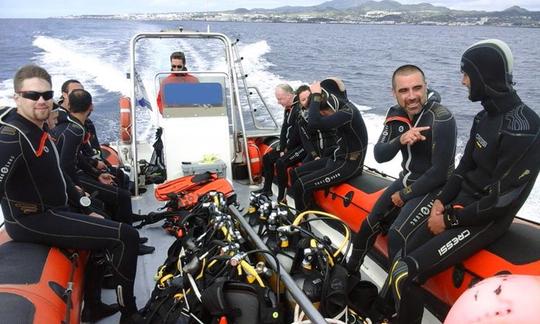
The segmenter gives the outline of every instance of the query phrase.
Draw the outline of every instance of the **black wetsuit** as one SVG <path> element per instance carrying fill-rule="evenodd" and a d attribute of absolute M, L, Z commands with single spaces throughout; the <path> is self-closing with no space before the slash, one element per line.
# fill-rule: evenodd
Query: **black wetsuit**
<path fill-rule="evenodd" d="M 311 161 L 315 159 L 330 156 L 336 147 L 337 138 L 335 129 L 324 130 L 314 129 L 309 127 L 308 118 L 308 113 L 307 109 L 299 114 L 298 121 L 298 128 L 302 145 L 306 153 L 304 163 Z"/>
<path fill-rule="evenodd" d="M 113 220 L 120 221 L 128 224 L 132 224 L 132 215 L 131 194 L 127 190 L 114 186 L 101 183 L 97 178 L 100 172 L 89 164 L 88 160 L 82 155 L 81 146 L 87 137 L 83 124 L 70 114 L 66 114 L 63 118 L 59 117 L 57 126 L 51 130 L 51 136 L 55 139 L 60 155 L 60 161 L 62 169 L 67 173 L 72 181 L 83 188 L 90 193 L 98 192 L 96 198 L 102 200 L 105 204 L 107 212 L 112 216 Z"/>
<path fill-rule="evenodd" d="M 101 149 L 101 145 L 99 141 L 94 123 L 91 119 L 87 118 L 84 124 L 86 132 L 86 136 L 81 149 L 82 155 L 91 161 L 89 162 L 94 168 L 97 167 L 98 161 L 103 161 L 107 166 L 107 171 L 115 177 L 115 183 L 121 188 L 129 190 L 129 176 L 124 173 L 122 169 L 113 166 L 109 164 L 107 160 L 103 158 Z"/>
<path fill-rule="evenodd" d="M 515 92 L 515 90 L 494 99 L 485 99 L 481 102 L 485 109 L 476 115 L 465 150 L 458 167 L 448 181 L 438 198 L 449 209 L 444 217 L 446 228 L 441 234 L 434 235 L 430 232 L 425 221 L 411 237 L 408 251 L 403 258 L 394 260 L 388 282 L 392 283 L 390 288 L 386 284 L 382 291 L 383 295 L 391 290 L 395 300 L 395 306 L 398 311 L 398 323 L 420 323 L 423 311 L 423 307 L 419 285 L 429 277 L 467 258 L 492 242 L 506 232 L 517 212 L 524 203 L 535 183 L 540 167 L 540 119 L 537 114 L 522 102 Z"/>
<path fill-rule="evenodd" d="M 391 261 L 401 248 L 405 248 L 410 234 L 421 222 L 429 216 L 429 209 L 420 209 L 419 206 L 432 205 L 434 198 L 434 192 L 444 184 L 454 169 L 454 163 L 457 131 L 455 120 L 451 112 L 435 100 L 428 100 L 420 112 L 411 120 L 403 108 L 396 106 L 391 107 L 387 113 L 384 127 L 378 142 L 374 148 L 375 159 L 380 163 L 390 161 L 400 150 L 402 155 L 402 169 L 397 180 L 390 185 L 377 201 L 368 217 L 363 221 L 359 231 L 354 240 L 354 249 L 348 264 L 349 271 L 357 271 L 368 251 L 372 248 L 378 234 L 383 230 L 389 230 L 388 243 L 388 254 Z M 402 145 L 399 140 L 403 134 L 413 127 L 423 127 L 427 125 L 431 128 L 421 133 L 427 138 L 412 145 Z M 405 204 L 400 208 L 395 207 L 390 197 L 397 191 Z"/>
<path fill-rule="evenodd" d="M 334 114 L 324 117 L 320 114 L 320 109 L 322 98 L 321 94 L 312 94 L 309 107 L 308 124 L 310 128 L 325 131 L 336 129 L 338 141 L 336 147 L 330 158 L 316 160 L 306 163 L 302 168 L 307 174 L 299 176 L 296 169 L 292 171 L 295 181 L 290 189 L 294 198 L 296 209 L 301 211 L 311 204 L 314 190 L 328 187 L 342 182 L 356 175 L 361 174 L 367 146 L 367 131 L 360 112 L 346 97 L 339 97 L 337 110 Z"/>
<path fill-rule="evenodd" d="M 116 274 L 116 282 L 122 287 L 119 301 L 123 301 L 124 311 L 131 313 L 136 311 L 133 293 L 133 283 L 136 272 L 138 244 L 139 237 L 137 231 L 128 225 L 68 211 L 67 184 L 60 167 L 58 153 L 54 144 L 50 141 L 47 133 L 17 113 L 15 109 L 0 110 L 0 190 L 1 204 L 7 232 L 13 240 L 42 244 L 64 248 L 76 248 L 94 251 L 106 249 L 112 254 L 112 261 Z M 70 192 L 77 191 L 72 187 Z"/>
<path fill-rule="evenodd" d="M 107 164 L 107 172 L 111 174 L 115 177 L 114 181 L 120 188 L 129 189 L 129 177 L 119 168 L 108 165 L 101 155 L 101 148 L 93 122 L 89 118 L 85 121 L 84 126 L 85 134 L 79 151 L 78 160 L 78 166 L 89 175 L 95 178 L 101 173 L 97 168 L 98 161 L 102 161 Z M 68 121 L 69 112 L 64 107 L 60 106 L 58 108 L 58 125 Z"/>
<path fill-rule="evenodd" d="M 292 107 L 284 109 L 284 117 L 280 135 L 279 148 L 278 150 L 272 150 L 263 156 L 263 171 L 264 183 L 262 191 L 267 192 L 271 192 L 271 188 L 274 176 L 276 161 L 281 157 L 281 153 L 285 154 L 297 147 L 300 142 L 298 132 L 296 129 L 296 123 L 299 113 L 299 109 L 297 105 L 293 103 Z"/>

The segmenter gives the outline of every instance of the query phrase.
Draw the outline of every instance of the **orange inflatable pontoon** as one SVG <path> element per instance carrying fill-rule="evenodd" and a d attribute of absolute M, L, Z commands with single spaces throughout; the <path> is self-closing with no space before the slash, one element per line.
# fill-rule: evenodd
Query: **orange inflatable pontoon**
<path fill-rule="evenodd" d="M 440 318 L 444 318 L 449 308 L 465 290 L 480 280 L 500 274 L 511 274 L 540 275 L 540 226 L 535 223 L 516 218 L 507 233 L 489 246 L 457 265 L 438 274 L 427 281 L 423 286 L 428 294 L 428 308 Z M 338 186 L 315 192 L 315 201 L 324 210 L 341 218 L 357 233 L 362 222 L 369 213 L 377 200 L 384 190 L 393 180 L 365 169 L 362 175 Z M 387 244 L 386 237 L 379 235 L 376 241 L 374 248 L 370 254 L 383 268 L 387 268 Z"/>
<path fill-rule="evenodd" d="M 75 324 L 80 322 L 84 277 L 84 270 L 88 254 L 58 249 L 36 244 L 11 241 L 3 228 L 0 228 L 0 259 L 2 263 L 0 270 L 0 302 L 3 306 L 0 310 L 0 322 L 4 323 L 31 324 L 69 323 Z"/>

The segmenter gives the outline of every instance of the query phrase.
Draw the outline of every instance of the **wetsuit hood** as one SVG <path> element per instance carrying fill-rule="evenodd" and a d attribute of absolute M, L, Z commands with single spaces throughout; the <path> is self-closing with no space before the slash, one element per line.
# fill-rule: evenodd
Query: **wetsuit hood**
<path fill-rule="evenodd" d="M 340 79 L 334 78 L 329 78 L 324 80 L 320 82 L 322 92 L 328 104 L 333 110 L 337 111 L 348 101 L 345 87 L 343 83 Z"/>
<path fill-rule="evenodd" d="M 461 60 L 461 70 L 469 76 L 470 80 L 470 90 L 469 99 L 474 102 L 502 96 L 513 91 L 512 73 L 513 69 L 513 56 L 511 51 L 507 44 L 497 39 L 489 39 L 474 44 L 467 49 L 463 54 Z"/>

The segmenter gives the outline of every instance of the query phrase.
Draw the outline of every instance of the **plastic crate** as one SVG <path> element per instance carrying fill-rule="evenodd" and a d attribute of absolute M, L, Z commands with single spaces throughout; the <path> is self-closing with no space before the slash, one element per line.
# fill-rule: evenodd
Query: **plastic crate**
<path fill-rule="evenodd" d="M 221 160 L 217 160 L 211 163 L 191 162 L 182 162 L 182 169 L 184 176 L 202 173 L 209 171 L 212 172 L 216 172 L 220 178 L 226 177 L 226 163 Z"/>

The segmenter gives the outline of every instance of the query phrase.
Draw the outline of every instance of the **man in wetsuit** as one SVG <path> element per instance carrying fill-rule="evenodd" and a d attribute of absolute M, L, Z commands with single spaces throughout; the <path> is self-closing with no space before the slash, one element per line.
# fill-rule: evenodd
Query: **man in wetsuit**
<path fill-rule="evenodd" d="M 392 92 L 398 103 L 388 110 L 383 130 L 374 149 L 374 156 L 378 163 L 390 161 L 400 151 L 402 156 L 402 170 L 398 177 L 385 191 L 377 201 L 371 212 L 363 222 L 358 233 L 353 240 L 353 251 L 347 266 L 350 273 L 357 273 L 368 251 L 372 248 L 377 236 L 385 226 L 388 231 L 388 254 L 391 261 L 400 248 L 405 248 L 411 232 L 429 216 L 429 209 L 422 211 L 417 207 L 432 204 L 435 197 L 432 193 L 444 184 L 454 169 L 454 160 L 457 130 L 455 120 L 451 112 L 439 103 L 441 98 L 434 92 L 428 90 L 423 71 L 415 65 L 403 65 L 395 70 L 392 79 Z"/>
<path fill-rule="evenodd" d="M 293 100 L 293 105 L 295 105 L 298 110 L 297 119 L 292 129 L 293 134 L 289 137 L 292 139 L 288 141 L 288 149 L 285 154 L 284 154 L 276 160 L 275 165 L 277 180 L 278 193 L 277 200 L 279 202 L 286 202 L 286 188 L 287 190 L 289 176 L 287 170 L 290 167 L 294 166 L 306 158 L 306 148 L 304 144 L 306 144 L 307 137 L 306 129 L 300 129 L 299 121 L 302 119 L 302 113 L 307 107 L 310 92 L 309 85 L 301 85 L 295 92 L 295 96 Z"/>
<path fill-rule="evenodd" d="M 106 210 L 111 216 L 113 220 L 131 225 L 134 221 L 133 217 L 140 217 L 132 213 L 131 195 L 127 190 L 117 186 L 113 178 L 109 173 L 101 171 L 91 166 L 90 158 L 82 154 L 81 147 L 87 143 L 88 139 L 85 123 L 92 110 L 92 99 L 90 94 L 81 88 L 72 89 L 63 104 L 68 102 L 70 106 L 70 112 L 61 113 L 56 127 L 50 133 L 55 140 L 59 151 L 61 167 L 75 185 L 91 193 L 97 192 L 96 197 L 105 203 Z M 139 247 L 139 255 L 153 253 L 155 248 L 144 244 L 146 239 L 142 238 Z"/>
<path fill-rule="evenodd" d="M 283 125 L 282 124 L 278 149 L 270 151 L 263 156 L 263 173 L 264 181 L 263 188 L 254 191 L 254 193 L 264 194 L 268 196 L 272 196 L 272 185 L 274 174 L 276 161 L 284 156 L 289 151 L 297 147 L 299 143 L 298 131 L 295 129 L 299 111 L 298 105 L 293 104 L 295 95 L 293 88 L 287 84 L 278 84 L 275 89 L 275 96 L 278 102 L 284 109 Z"/>
<path fill-rule="evenodd" d="M 112 175 L 112 177 L 103 178 L 102 183 L 110 183 L 111 178 L 120 188 L 128 189 L 129 185 L 129 177 L 120 169 L 111 167 L 106 164 L 101 157 L 100 147 L 95 127 L 91 119 L 87 117 L 84 124 L 85 132 L 85 138 L 80 150 L 82 154 L 79 161 L 81 168 L 90 174 L 99 175 L 98 172 Z M 69 98 L 69 94 L 75 90 L 84 89 L 83 85 L 78 80 L 70 79 L 63 83 L 61 88 L 62 94 L 61 100 L 59 101 L 60 105 L 56 110 L 58 114 L 57 123 L 66 123 L 71 106 Z M 92 105 L 90 113 L 94 110 Z"/>
<path fill-rule="evenodd" d="M 186 72 L 182 73 L 172 73 L 163 80 L 161 82 L 157 97 L 157 103 L 160 113 L 163 114 L 163 109 L 164 101 L 162 97 L 162 90 L 165 85 L 169 83 L 199 83 L 198 78 Z M 170 56 L 171 71 L 178 72 L 187 71 L 185 54 L 182 52 L 173 52 Z"/>
<path fill-rule="evenodd" d="M 314 190 L 328 187 L 342 182 L 354 176 L 361 174 L 367 146 L 367 131 L 359 110 L 348 100 L 345 87 L 342 81 L 336 78 L 330 78 L 322 81 L 313 83 L 310 87 L 312 93 L 310 98 L 308 124 L 310 128 L 324 131 L 336 129 L 337 135 L 337 146 L 331 158 L 315 160 L 307 163 L 302 168 L 309 173 L 299 176 L 293 173 L 297 173 L 296 169 L 292 171 L 295 181 L 290 190 L 295 202 L 295 209 L 302 211 L 312 204 Z M 327 116 L 321 115 L 321 106 L 329 106 L 334 112 Z"/>
<path fill-rule="evenodd" d="M 535 183 L 540 167 L 540 117 L 522 101 L 514 90 L 512 81 L 513 57 L 507 44 L 499 40 L 491 39 L 476 43 L 467 49 L 461 57 L 462 82 L 469 90 L 469 99 L 474 102 L 480 101 L 484 109 L 475 116 L 468 141 L 459 164 L 434 202 L 428 220 L 413 233 L 411 240 L 416 246 L 410 246 L 407 253 L 401 258 L 397 257 L 392 264 L 389 277 L 382 292 L 391 290 L 394 297 L 398 323 L 421 323 L 423 311 L 422 294 L 419 287 L 426 279 L 464 260 L 494 241 L 507 231 L 515 215 L 526 200 Z"/>
<path fill-rule="evenodd" d="M 43 126 L 48 117 L 53 105 L 52 99 L 53 95 L 50 75 L 43 69 L 34 65 L 27 65 L 18 70 L 14 78 L 15 101 L 18 107 L 3 109 L 0 113 L 0 196 L 7 232 L 14 241 L 30 242 L 66 248 L 84 249 L 94 251 L 106 249 L 112 256 L 118 299 L 122 312 L 121 323 L 136 323 L 140 318 L 137 311 L 133 289 L 137 263 L 138 232 L 129 225 L 68 211 L 68 200 L 79 200 L 80 194 L 64 177 L 60 168 L 55 145 L 50 141 L 47 133 L 43 131 Z"/>

